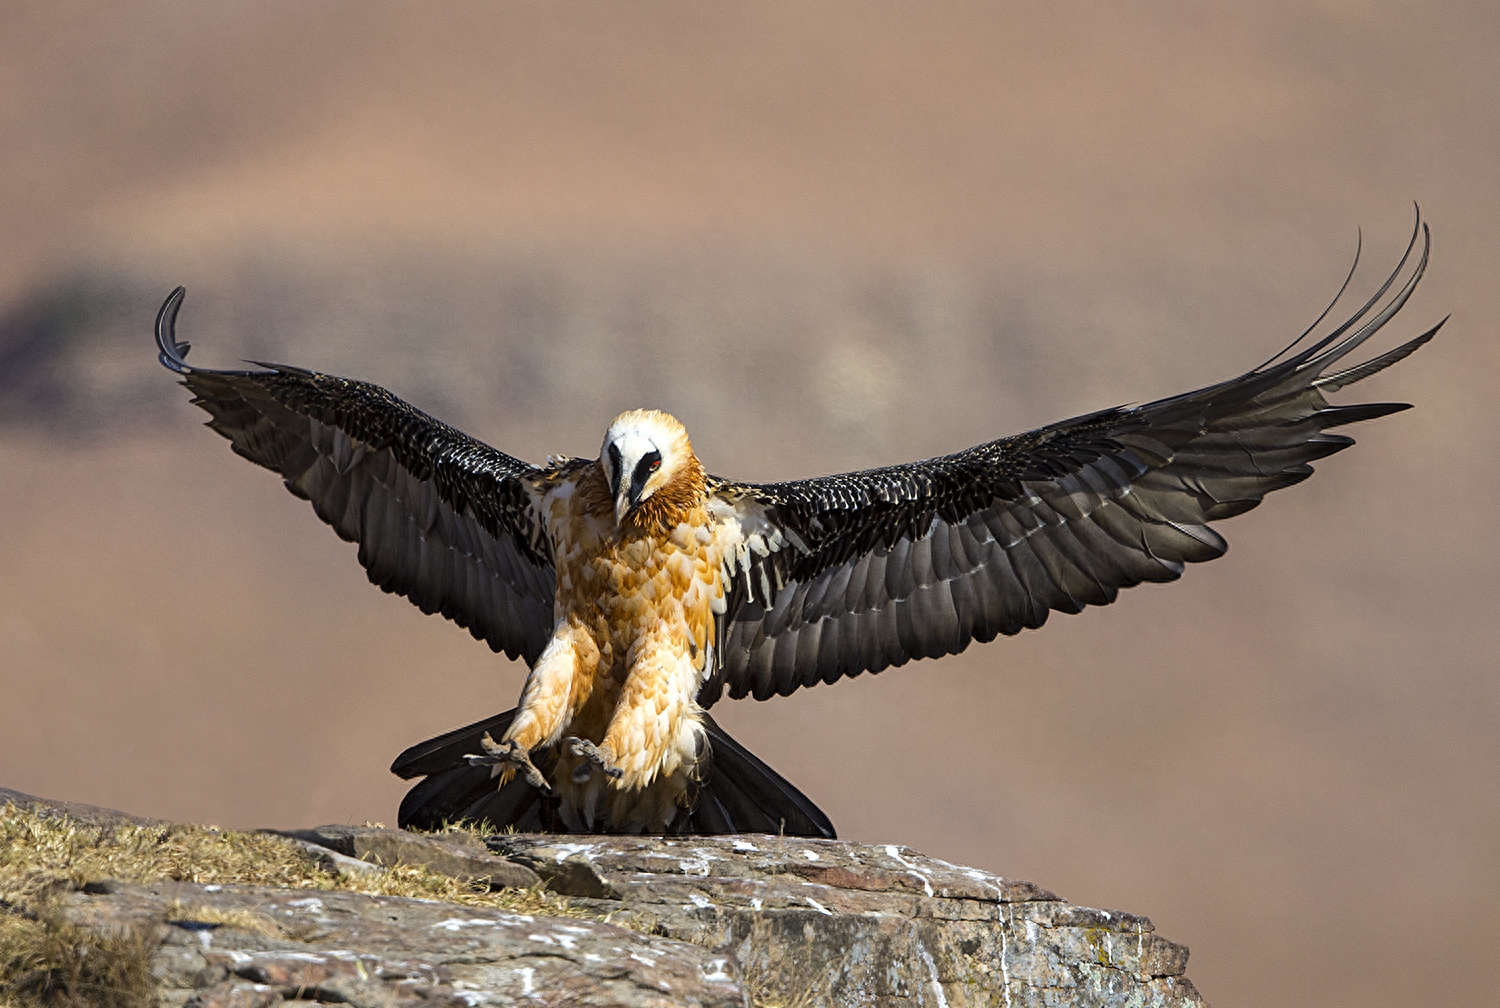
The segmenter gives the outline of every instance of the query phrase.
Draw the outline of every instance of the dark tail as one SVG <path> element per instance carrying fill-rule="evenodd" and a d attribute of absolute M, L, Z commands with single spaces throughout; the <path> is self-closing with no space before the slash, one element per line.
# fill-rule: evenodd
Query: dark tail
<path fill-rule="evenodd" d="M 501 738 L 516 713 L 511 710 L 408 748 L 393 763 L 391 771 L 402 778 L 424 777 L 405 795 L 397 815 L 401 828 L 432 829 L 447 823 L 482 823 L 497 831 L 511 827 L 520 832 L 573 833 L 562 824 L 555 800 L 519 777 L 497 789 L 488 766 L 470 767 L 463 756 L 482 751 L 479 740 L 486 732 Z M 712 768 L 691 811 L 673 822 L 673 834 L 763 833 L 834 838 L 835 829 L 824 813 L 796 788 L 733 739 L 706 714 L 702 717 L 712 746 Z M 537 764 L 544 774 L 551 772 L 546 755 Z"/>

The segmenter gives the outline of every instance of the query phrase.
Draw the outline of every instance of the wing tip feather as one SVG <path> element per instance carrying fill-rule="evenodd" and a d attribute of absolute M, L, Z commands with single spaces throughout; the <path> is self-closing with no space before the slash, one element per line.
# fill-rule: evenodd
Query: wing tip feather
<path fill-rule="evenodd" d="M 187 374 L 192 370 L 185 359 L 192 346 L 189 342 L 177 340 L 175 336 L 175 322 L 186 293 L 184 286 L 178 285 L 167 297 L 159 310 L 155 326 L 155 337 L 158 350 L 158 360 L 165 367 L 179 374 Z"/>

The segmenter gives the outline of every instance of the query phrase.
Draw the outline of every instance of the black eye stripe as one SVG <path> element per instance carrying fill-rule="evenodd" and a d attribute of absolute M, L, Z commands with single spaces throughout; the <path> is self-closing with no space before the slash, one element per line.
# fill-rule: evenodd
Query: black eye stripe
<path fill-rule="evenodd" d="M 621 454 L 617 444 L 609 443 L 607 451 L 609 462 L 607 477 L 608 476 L 610 495 L 614 496 L 618 494 L 622 478 L 621 467 Z"/>
<path fill-rule="evenodd" d="M 643 481 L 661 462 L 661 454 L 657 451 L 651 451 L 642 457 L 636 468 L 636 478 Z"/>

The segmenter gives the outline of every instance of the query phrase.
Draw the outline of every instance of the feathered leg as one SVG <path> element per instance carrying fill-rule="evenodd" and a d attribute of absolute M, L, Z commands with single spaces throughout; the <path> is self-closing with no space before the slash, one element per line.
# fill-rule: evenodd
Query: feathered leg
<path fill-rule="evenodd" d="M 485 763 L 495 765 L 502 786 L 510 780 L 517 768 L 523 769 L 535 785 L 541 776 L 531 764 L 529 753 L 536 748 L 555 744 L 563 735 L 576 712 L 588 699 L 600 661 L 600 652 L 591 635 L 582 626 L 562 621 L 528 676 L 516 715 L 500 743 L 485 745 L 486 755 L 469 757 L 470 764 Z"/>
<path fill-rule="evenodd" d="M 702 750 L 702 713 L 694 699 L 702 675 L 692 658 L 673 647 L 671 641 L 646 638 L 638 642 L 599 753 L 604 759 L 603 765 L 623 772 L 614 782 L 616 787 L 626 791 L 644 788 L 659 776 L 670 777 L 695 763 Z"/>

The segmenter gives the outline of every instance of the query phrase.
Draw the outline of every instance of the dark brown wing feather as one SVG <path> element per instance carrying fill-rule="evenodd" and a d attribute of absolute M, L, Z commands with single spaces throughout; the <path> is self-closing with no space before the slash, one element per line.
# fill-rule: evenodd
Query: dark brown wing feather
<path fill-rule="evenodd" d="M 715 492 L 747 520 L 775 527 L 785 545 L 731 559 L 729 612 L 719 631 L 719 666 L 698 697 L 706 706 L 727 688 L 731 697 L 786 695 L 804 686 L 961 651 L 970 643 L 1042 625 L 1051 610 L 1072 613 L 1114 601 L 1120 588 L 1178 578 L 1186 565 L 1222 556 L 1227 544 L 1207 523 L 1251 510 L 1269 492 L 1298 483 L 1313 473 L 1310 463 L 1350 446 L 1352 439 L 1325 430 L 1406 409 L 1406 404 L 1329 405 L 1323 396 L 1403 358 L 1432 337 L 1441 325 L 1368 362 L 1328 375 L 1326 370 L 1376 332 L 1406 303 L 1426 267 L 1430 239 L 1420 219 L 1406 254 L 1385 284 L 1355 316 L 1324 339 L 1224 383 L 1137 407 L 1104 410 L 923 462 L 793 482 L 755 485 L 716 483 Z M 1385 302 L 1421 238 L 1421 252 L 1408 280 Z"/>
<path fill-rule="evenodd" d="M 359 560 L 377 586 L 407 597 L 427 613 L 439 612 L 507 656 L 535 662 L 553 627 L 554 572 L 549 548 L 522 479 L 539 471 L 438 421 L 377 386 L 282 365 L 262 364 L 263 370 L 219 370 L 193 367 L 184 360 L 190 344 L 175 341 L 175 318 L 185 292 L 180 286 L 164 303 L 156 324 L 161 363 L 178 373 L 211 419 L 207 425 L 228 439 L 235 453 L 281 474 L 289 491 L 307 500 L 341 538 L 359 543 Z"/>

